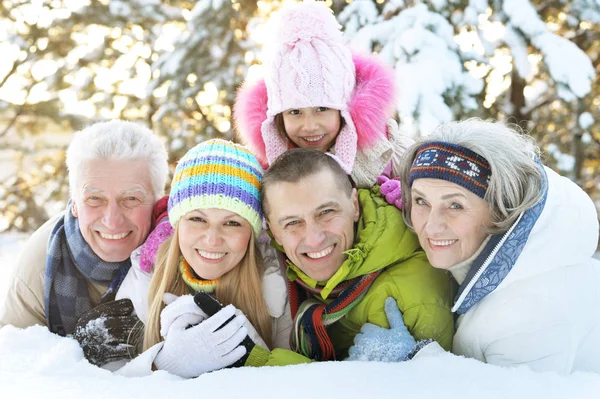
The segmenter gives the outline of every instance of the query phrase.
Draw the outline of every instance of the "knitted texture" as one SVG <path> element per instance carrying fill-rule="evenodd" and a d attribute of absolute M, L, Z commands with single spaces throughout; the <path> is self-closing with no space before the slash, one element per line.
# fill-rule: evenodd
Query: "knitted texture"
<path fill-rule="evenodd" d="M 459 185 L 474 193 L 476 195 L 483 198 L 488 187 L 491 175 L 491 170 L 488 162 L 480 155 L 462 146 L 444 142 L 433 141 L 422 145 L 417 152 L 409 174 L 409 186 L 412 186 L 413 180 L 421 178 L 429 178 L 445 180 Z"/>
<path fill-rule="evenodd" d="M 44 281 L 44 304 L 48 329 L 52 332 L 62 336 L 73 333 L 78 319 L 84 314 L 92 309 L 93 305 L 89 295 L 89 282 L 110 287 L 103 296 L 112 294 L 117 291 L 131 265 L 129 258 L 121 262 L 106 262 L 96 255 L 84 238 L 80 230 L 78 220 L 71 214 L 72 203 L 70 199 L 65 210 L 64 216 L 58 219 L 52 230 L 48 243 Z"/>
<path fill-rule="evenodd" d="M 395 87 L 393 70 L 379 60 L 377 56 L 364 54 L 353 54 L 352 58 L 355 70 L 355 86 L 349 105 L 350 118 L 345 120 L 346 125 L 354 126 L 357 136 L 357 153 L 353 160 L 347 153 L 344 164 L 353 164 L 353 179 L 365 174 L 370 177 L 357 180 L 368 180 L 362 187 L 369 188 L 374 185 L 376 179 L 391 159 L 393 142 L 391 146 L 392 137 L 388 137 L 387 120 L 394 114 L 394 105 Z M 245 82 L 237 92 L 234 108 L 234 126 L 237 134 L 240 138 L 257 157 L 265 169 L 270 165 L 267 156 L 267 145 L 263 137 L 263 128 L 272 131 L 271 137 L 276 134 L 277 150 L 270 146 L 271 158 L 281 155 L 277 151 L 285 152 L 290 144 L 287 139 L 280 137 L 273 122 L 274 117 L 267 117 L 267 103 L 269 98 L 265 81 L 261 80 L 255 82 Z M 330 151 L 336 154 L 344 153 L 341 139 L 339 150 L 337 141 Z M 340 133 L 342 139 L 346 136 Z M 352 125 L 348 124 L 351 118 Z"/>
<path fill-rule="evenodd" d="M 168 237 L 172 236 L 174 231 L 168 219 L 165 218 L 164 221 L 160 222 L 149 235 L 140 249 L 140 269 L 146 272 L 152 272 L 156 261 L 156 255 L 160 246 Z"/>
<path fill-rule="evenodd" d="M 199 144 L 187 152 L 177 165 L 172 182 L 168 206 L 169 220 L 172 226 L 176 225 L 180 218 L 189 212 L 198 209 L 214 208 L 227 210 L 235 213 L 246 219 L 252 227 L 257 237 L 261 233 L 262 227 L 262 211 L 259 193 L 263 170 L 254 156 L 245 148 L 237 144 L 225 140 L 214 139 Z"/>
<path fill-rule="evenodd" d="M 346 47 L 340 27 L 331 10 L 322 2 L 307 1 L 300 3 L 286 4 L 280 11 L 278 17 L 274 22 L 273 42 L 268 45 L 265 66 L 265 82 L 268 95 L 267 118 L 262 125 L 262 135 L 265 145 L 269 165 L 282 153 L 288 149 L 288 142 L 277 130 L 274 124 L 274 116 L 291 108 L 326 107 L 339 110 L 345 123 L 336 140 L 336 154 L 342 161 L 348 173 L 352 168 L 357 146 L 356 129 L 348 111 L 348 107 L 355 84 L 355 70 L 350 49 Z"/>
<path fill-rule="evenodd" d="M 369 288 L 383 270 L 379 270 L 341 283 L 331 292 L 330 297 L 336 297 L 333 301 L 326 305 L 313 298 L 319 296 L 322 287 L 312 288 L 303 283 L 299 277 L 295 282 L 289 282 L 290 307 L 294 321 L 293 331 L 291 339 L 291 346 L 293 350 L 311 359 L 320 361 L 331 360 L 336 360 L 336 353 L 326 327 L 338 321 L 363 299 Z"/>
<path fill-rule="evenodd" d="M 194 292 L 198 292 L 203 291 L 203 292 L 212 293 L 216 288 L 218 283 L 218 279 L 212 280 L 205 280 L 197 277 L 193 270 L 189 264 L 182 255 L 180 259 L 180 264 L 179 269 L 183 280 Z"/>

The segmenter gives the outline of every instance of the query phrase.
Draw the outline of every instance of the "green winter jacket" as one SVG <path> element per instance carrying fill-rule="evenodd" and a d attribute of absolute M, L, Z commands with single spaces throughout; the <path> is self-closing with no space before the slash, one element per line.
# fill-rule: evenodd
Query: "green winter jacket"
<path fill-rule="evenodd" d="M 326 283 L 318 299 L 326 304 L 331 300 L 327 297 L 333 288 L 341 282 L 379 270 L 385 269 L 372 284 L 364 298 L 340 320 L 328 327 L 328 333 L 336 351 L 336 357 L 341 360 L 347 357 L 347 353 L 362 325 L 367 322 L 389 328 L 384 309 L 384 300 L 390 296 L 395 298 L 408 329 L 417 341 L 433 337 L 446 350 L 450 351 L 455 327 L 451 307 L 455 287 L 447 272 L 432 267 L 420 247 L 416 235 L 406 227 L 400 211 L 394 205 L 389 205 L 379 193 L 379 186 L 369 189 L 358 189 L 361 211 L 354 247 L 347 252 L 348 257 L 337 272 Z M 247 360 L 246 365 L 282 365 L 309 362 L 308 358 L 287 350 L 277 349 L 269 352 L 256 346 Z M 304 274 L 295 265 L 290 264 L 287 271 L 288 278 L 293 281 L 298 277 L 311 286 L 319 284 Z"/>

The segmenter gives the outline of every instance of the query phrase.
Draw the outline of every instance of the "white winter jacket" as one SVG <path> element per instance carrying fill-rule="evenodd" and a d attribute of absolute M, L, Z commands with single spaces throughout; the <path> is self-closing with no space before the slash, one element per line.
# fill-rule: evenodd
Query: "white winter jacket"
<path fill-rule="evenodd" d="M 506 234 L 493 236 L 475 261 L 459 290 L 453 310 L 459 314 L 453 348 L 455 353 L 496 365 L 509 366 L 526 365 L 536 371 L 554 371 L 566 374 L 576 371 L 594 371 L 600 373 L 600 262 L 591 258 L 597 248 L 599 227 L 597 214 L 591 199 L 576 184 L 545 167 L 548 183 L 543 201 L 523 214 Z"/>

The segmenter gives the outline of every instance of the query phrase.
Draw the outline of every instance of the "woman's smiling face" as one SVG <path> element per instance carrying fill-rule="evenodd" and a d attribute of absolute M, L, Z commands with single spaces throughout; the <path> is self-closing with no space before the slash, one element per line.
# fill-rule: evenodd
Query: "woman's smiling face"
<path fill-rule="evenodd" d="M 488 235 L 484 227 L 490 227 L 490 208 L 487 202 L 470 191 L 454 183 L 438 179 L 424 178 L 415 180 L 411 188 L 412 201 L 411 220 L 420 242 L 427 255 L 429 262 L 436 268 L 447 269 L 470 258 L 478 249 Z"/>
<path fill-rule="evenodd" d="M 205 280 L 212 280 L 220 277 L 237 266 L 245 256 L 253 230 L 248 221 L 234 212 L 215 208 L 193 210 L 179 220 L 179 245 L 183 256 L 197 275 Z"/>

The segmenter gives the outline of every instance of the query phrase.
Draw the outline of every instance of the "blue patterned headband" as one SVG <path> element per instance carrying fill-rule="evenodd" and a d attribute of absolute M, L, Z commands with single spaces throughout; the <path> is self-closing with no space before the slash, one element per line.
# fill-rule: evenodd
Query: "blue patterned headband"
<path fill-rule="evenodd" d="M 412 186 L 413 180 L 421 178 L 429 178 L 445 180 L 459 185 L 469 190 L 479 197 L 483 198 L 488 187 L 491 175 L 491 171 L 489 163 L 480 155 L 464 147 L 446 142 L 435 141 L 427 143 L 421 146 L 418 151 L 412 165 L 409 176 L 409 186 Z"/>

